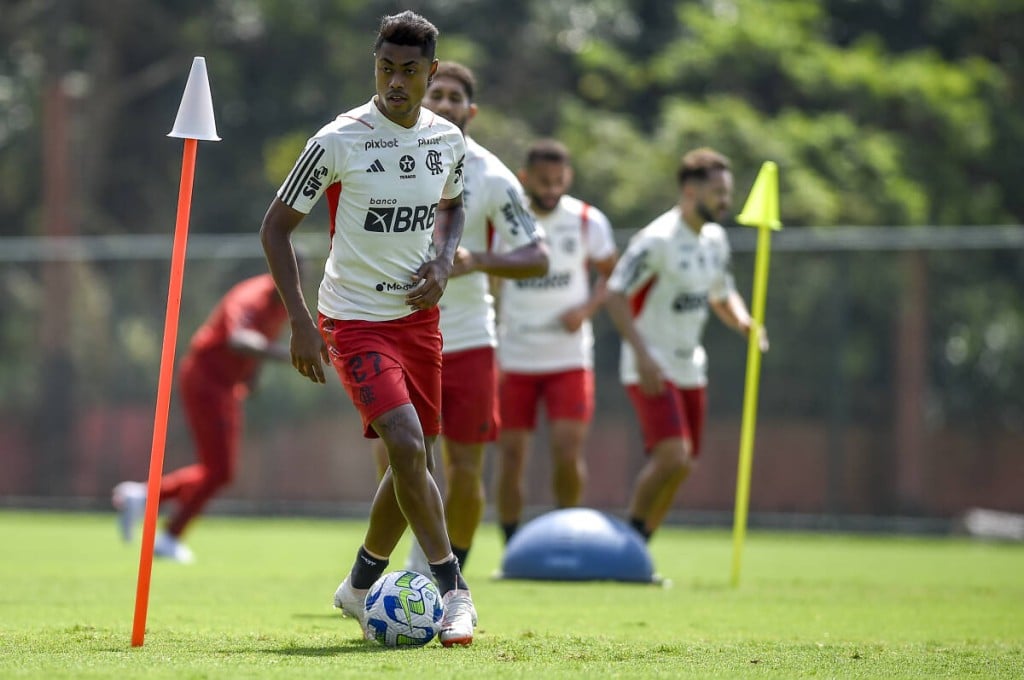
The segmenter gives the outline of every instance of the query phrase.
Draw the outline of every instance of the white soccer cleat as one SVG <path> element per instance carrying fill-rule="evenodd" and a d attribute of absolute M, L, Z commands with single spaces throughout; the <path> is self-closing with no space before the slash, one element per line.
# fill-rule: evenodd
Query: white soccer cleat
<path fill-rule="evenodd" d="M 112 503 L 118 512 L 118 524 L 124 542 L 130 542 L 133 538 L 135 526 L 143 517 L 145 510 L 147 488 L 145 484 L 139 482 L 125 481 L 116 485 L 112 492 Z"/>
<path fill-rule="evenodd" d="M 369 589 L 357 589 L 351 586 L 349 578 L 347 575 L 335 592 L 334 599 L 334 607 L 342 611 L 343 616 L 355 619 L 359 623 L 364 639 L 370 640 L 374 639 L 372 635 L 367 629 L 365 624 L 366 618 L 365 600 Z"/>
<path fill-rule="evenodd" d="M 155 557 L 165 558 L 179 563 L 188 564 L 194 562 L 194 556 L 191 550 L 176 538 L 165 532 L 160 532 L 155 536 L 153 553 Z"/>
<path fill-rule="evenodd" d="M 455 645 L 470 645 L 473 641 L 474 628 L 477 623 L 477 614 L 469 591 L 456 589 L 450 591 L 443 596 L 444 616 L 441 623 L 440 640 L 443 646 L 448 647 Z"/>

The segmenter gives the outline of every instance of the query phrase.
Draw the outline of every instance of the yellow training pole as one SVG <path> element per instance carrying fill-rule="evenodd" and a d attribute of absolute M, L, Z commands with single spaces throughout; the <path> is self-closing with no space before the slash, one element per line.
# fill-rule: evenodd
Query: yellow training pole
<path fill-rule="evenodd" d="M 759 340 L 764 323 L 765 305 L 770 255 L 770 230 L 781 230 L 778 206 L 778 169 L 774 162 L 766 161 L 761 168 L 742 212 L 736 217 L 739 223 L 757 228 L 758 235 L 752 296 L 752 325 L 748 340 L 748 350 L 734 517 L 731 583 L 734 588 L 739 584 L 742 550 L 745 538 L 749 499 L 754 437 L 756 422 L 761 356 Z"/>

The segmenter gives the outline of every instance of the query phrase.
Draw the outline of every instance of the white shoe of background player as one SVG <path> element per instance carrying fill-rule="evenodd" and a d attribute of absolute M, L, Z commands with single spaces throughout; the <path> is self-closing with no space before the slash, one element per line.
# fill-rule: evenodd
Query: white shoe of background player
<path fill-rule="evenodd" d="M 112 493 L 112 504 L 118 512 L 118 523 L 120 532 L 125 542 L 130 542 L 133 537 L 135 527 L 144 516 L 147 491 L 146 485 L 140 482 L 124 481 L 114 487 Z"/>

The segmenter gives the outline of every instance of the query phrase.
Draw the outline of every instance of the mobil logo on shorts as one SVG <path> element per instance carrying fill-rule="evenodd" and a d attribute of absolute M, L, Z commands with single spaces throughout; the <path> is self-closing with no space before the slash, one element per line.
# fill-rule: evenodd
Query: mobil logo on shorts
<path fill-rule="evenodd" d="M 434 224 L 437 204 L 412 206 L 399 206 L 396 199 L 371 199 L 364 222 L 364 230 L 371 232 L 386 233 L 399 233 L 431 230 Z"/>

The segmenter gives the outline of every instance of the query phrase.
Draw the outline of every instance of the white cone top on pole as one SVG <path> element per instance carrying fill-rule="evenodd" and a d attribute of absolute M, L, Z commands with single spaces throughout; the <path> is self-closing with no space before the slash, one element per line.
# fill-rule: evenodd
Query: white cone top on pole
<path fill-rule="evenodd" d="M 205 141 L 220 141 L 216 128 L 210 87 L 204 57 L 195 56 L 172 130 L 167 136 L 172 137 L 194 139 Z"/>

